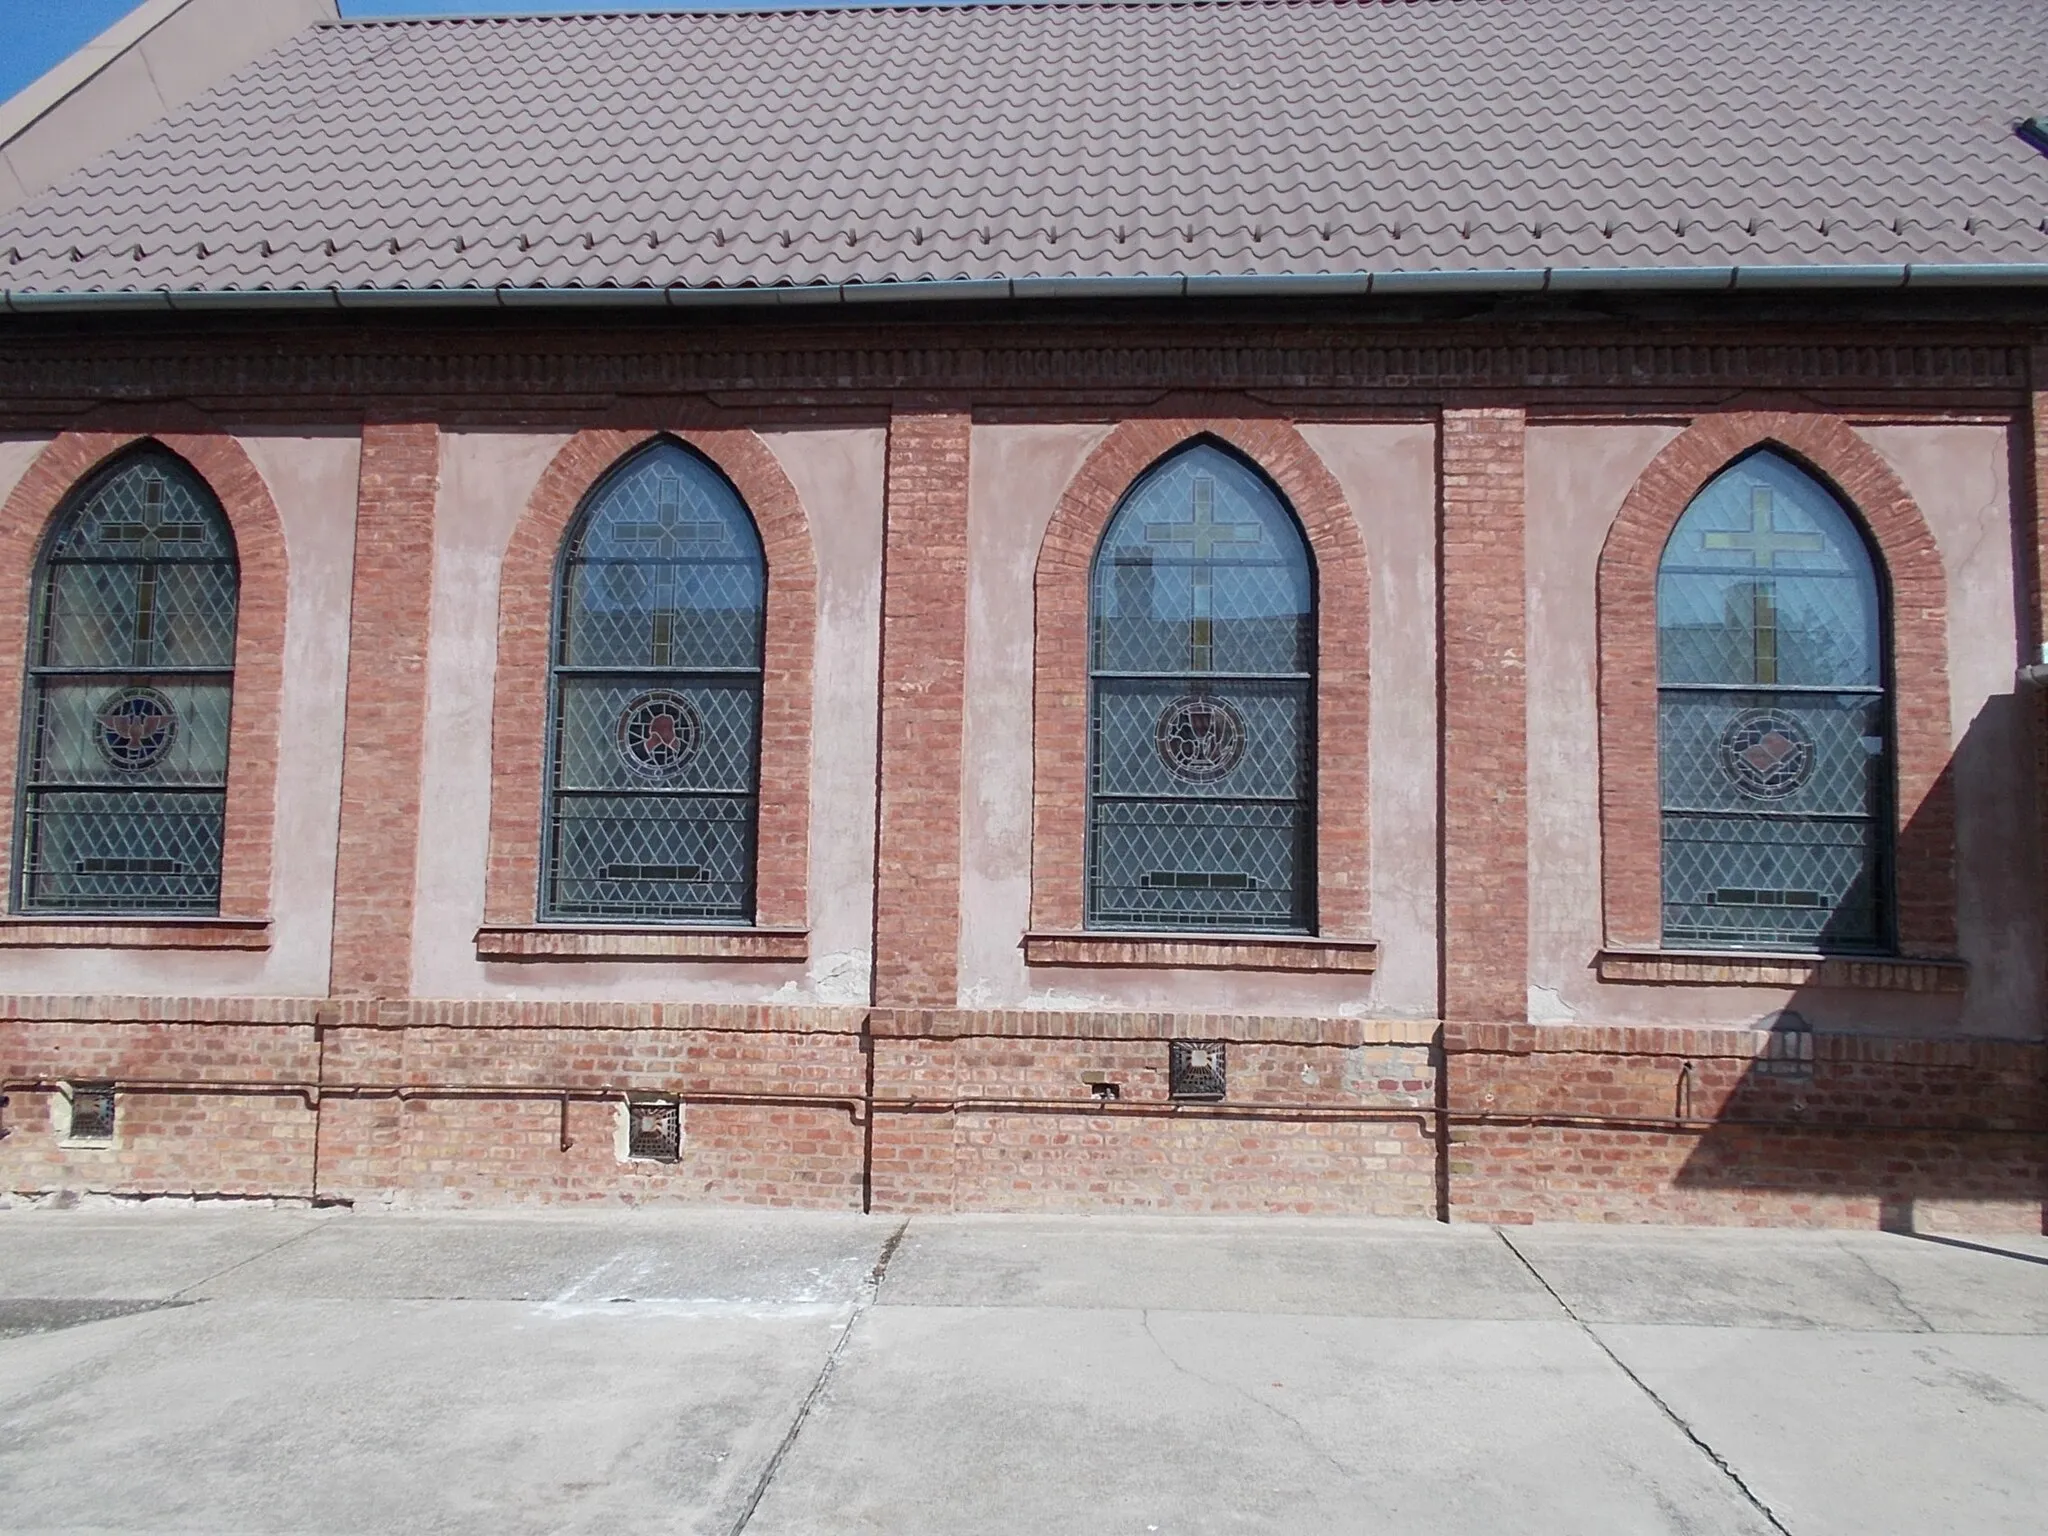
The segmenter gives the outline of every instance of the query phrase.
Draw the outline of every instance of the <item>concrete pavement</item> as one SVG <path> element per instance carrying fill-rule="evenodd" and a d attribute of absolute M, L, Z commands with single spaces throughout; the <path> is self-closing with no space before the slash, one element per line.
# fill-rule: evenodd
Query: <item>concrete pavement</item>
<path fill-rule="evenodd" d="M 0 1532 L 688 1532 L 710 1536 L 969 1532 L 1748 1533 L 2035 1532 L 2048 1516 L 2048 1241 L 1825 1234 L 1136 1218 L 891 1218 L 727 1211 L 445 1216 L 194 1209 L 0 1210 Z"/>

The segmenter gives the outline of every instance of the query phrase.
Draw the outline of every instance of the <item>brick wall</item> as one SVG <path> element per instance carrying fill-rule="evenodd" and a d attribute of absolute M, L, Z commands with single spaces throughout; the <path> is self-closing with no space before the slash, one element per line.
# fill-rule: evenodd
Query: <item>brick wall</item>
<path fill-rule="evenodd" d="M 1440 774 L 1442 861 L 1442 1009 L 1447 1020 L 1507 1021 L 1522 1017 L 1527 1007 L 1528 909 L 1527 709 L 1524 563 L 1525 413 L 1516 407 L 1446 410 L 1440 438 Z"/>
<path fill-rule="evenodd" d="M 2048 1187 L 2048 1052 L 2038 1043 L 1819 1035 L 1789 1060 L 1771 1035 L 1752 1031 L 1633 1028 L 1450 1026 L 1445 1044 L 1452 1119 L 1449 1177 L 1453 1219 L 1486 1221 L 1575 1220 L 1834 1226 L 1914 1225 L 1922 1230 L 2041 1230 Z"/>
<path fill-rule="evenodd" d="M 565 961 L 519 971 L 536 996 L 497 1002 L 409 997 L 412 903 L 439 440 L 429 408 L 364 430 L 331 997 L 137 997 L 0 998 L 1 1189 L 270 1196 L 400 1204 L 730 1202 L 827 1208 L 1332 1212 L 1479 1219 L 1689 1220 L 2038 1229 L 2043 1216 L 2046 1051 L 2035 1043 L 1821 1035 L 1801 1072 L 1787 1074 L 1760 1033 L 1525 1023 L 1529 926 L 1522 404 L 1456 404 L 1440 414 L 1441 1021 L 1149 1013 L 1069 996 L 1037 1013 L 977 1010 L 958 994 L 969 406 L 902 401 L 891 418 L 887 464 L 874 996 L 864 1007 L 783 1007 L 707 961 Z M 1195 429 L 1226 436 L 1275 475 L 1309 528 L 1322 585 L 1320 912 L 1328 929 L 1366 937 L 1366 553 L 1353 518 L 1290 422 L 1265 401 L 1208 398 L 1116 429 L 1126 465 L 1090 461 L 1087 518 L 1104 521 L 1129 477 Z M 1953 861 L 1935 734 L 1948 709 L 1940 661 L 1940 564 L 1901 491 L 1854 454 L 1846 419 L 1802 408 L 1767 429 L 1834 476 L 1881 534 L 1900 606 L 1902 761 L 1911 756 L 1911 932 L 1930 951 L 1953 946 Z M 506 597 L 498 731 L 544 696 L 545 567 L 583 489 L 647 427 L 582 431 L 555 478 L 554 526 Z M 1033 920 L 1061 927 L 1059 881 L 1086 788 L 1072 761 L 1079 733 L 1040 722 Z M 529 922 L 536 779 L 495 760 L 492 914 Z M 805 794 L 764 762 L 763 921 L 801 922 Z M 1688 433 L 1692 458 L 1651 475 L 1617 537 L 1643 542 L 1747 427 L 1721 416 Z M 684 1099 L 683 1156 L 673 1165 L 620 1159 L 617 1106 L 629 1091 Z M 59 1145 L 57 1082 L 119 1080 L 120 1133 L 107 1148 Z M 1164 1078 L 1172 1038 L 1226 1040 L 1231 1092 L 1222 1105 L 1173 1103 Z M 765 473 L 743 487 L 771 549 L 771 603 L 808 535 Z M 770 616 L 770 694 L 810 704 L 808 636 Z M 282 551 L 270 573 L 244 540 L 245 639 L 281 609 Z M 699 963 L 709 1003 L 641 1003 L 638 977 Z M 759 440 L 735 422 L 690 437 L 741 479 Z M 16 494 L 54 503 L 94 456 L 76 448 Z M 1088 519 L 1067 518 L 1047 541 L 1070 577 L 1093 553 Z M 237 772 L 276 761 L 242 745 L 245 720 L 259 720 L 264 655 L 251 650 L 257 693 L 237 693 Z M 1074 673 L 1075 634 L 1048 635 L 1041 589 L 1040 683 Z M 1616 892 L 1640 887 L 1643 845 L 1622 838 Z M 809 729 L 770 703 L 766 731 L 800 747 Z M 235 508 L 247 490 L 225 459 L 204 469 Z M 32 557 L 24 511 L 5 527 L 19 569 Z M 1634 977 L 1623 996 L 1654 996 L 1659 980 Z M 571 984 L 604 996 L 545 1002 Z M 1632 784 L 1623 749 L 1607 787 Z M 1106 956 L 1142 974 L 1146 955 Z"/>
<path fill-rule="evenodd" d="M 900 410 L 890 422 L 885 515 L 878 856 L 876 893 L 874 995 L 891 1004 L 950 1006 L 957 998 L 967 576 L 967 509 L 971 417 L 961 410 Z"/>
<path fill-rule="evenodd" d="M 403 996 L 410 990 L 416 857 L 421 826 L 422 753 L 427 705 L 426 667 L 433 575 L 433 524 L 439 476 L 439 433 L 431 422 L 369 423 L 363 431 L 351 620 L 330 988 L 338 995 Z"/>

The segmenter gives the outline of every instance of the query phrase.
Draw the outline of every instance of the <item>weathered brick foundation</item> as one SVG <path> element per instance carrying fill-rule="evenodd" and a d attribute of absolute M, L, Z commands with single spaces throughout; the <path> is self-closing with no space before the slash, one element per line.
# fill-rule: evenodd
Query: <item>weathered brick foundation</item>
<path fill-rule="evenodd" d="M 874 1210 L 1289 1212 L 1520 1222 L 1538 1219 L 2040 1231 L 2048 1188 L 2048 1053 L 2038 1044 L 1817 1035 L 1808 1057 L 1781 1057 L 1773 1036 L 1749 1031 L 1415 1026 L 1336 1020 L 741 1008 L 276 1002 L 236 1005 L 210 1021 L 36 1018 L 0 1025 L 0 1068 L 8 1093 L 0 1188 L 34 1195 L 59 1189 L 403 1205 L 717 1203 Z M 672 1164 L 625 1160 L 616 1135 L 625 1094 L 677 1095 L 685 1103 L 682 1158 Z M 1175 1034 L 1226 1041 L 1230 1092 L 1222 1103 L 1174 1103 L 1167 1092 L 1167 1043 Z M 66 1143 L 62 1083 L 116 1083 L 117 1135 L 106 1147 Z"/>

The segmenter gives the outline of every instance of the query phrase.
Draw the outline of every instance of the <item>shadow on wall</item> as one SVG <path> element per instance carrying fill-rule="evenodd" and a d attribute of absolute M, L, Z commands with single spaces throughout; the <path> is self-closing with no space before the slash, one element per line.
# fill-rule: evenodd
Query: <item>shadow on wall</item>
<path fill-rule="evenodd" d="M 1857 1222 L 1874 1218 L 1889 1231 L 2048 1231 L 2048 1046 L 2042 1039 L 2040 977 L 1984 974 L 1982 957 L 1967 982 L 1973 1011 L 1982 1022 L 1985 991 L 2004 995 L 2031 1016 L 2001 1040 L 1951 1031 L 1922 1037 L 1813 1031 L 1810 1016 L 1841 1017 L 1844 990 L 1804 990 L 1770 1021 L 1764 1051 L 1755 1058 L 1685 1061 L 1678 1072 L 1673 1113 L 1680 1120 L 1709 1122 L 1674 1181 L 1682 1189 L 1753 1198 L 1761 1204 L 1803 1203 Z M 1946 769 L 1963 804 L 2027 779 L 2014 765 L 2033 764 L 2034 798 L 2005 817 L 1978 812 L 1979 837 L 1958 847 L 1958 862 L 2012 860 L 2002 887 L 2027 893 L 2019 911 L 1986 912 L 1979 920 L 2005 939 L 1988 945 L 1989 964 L 2036 965 L 2043 938 L 2040 745 L 2048 728 L 2048 696 L 1995 695 L 1973 722 Z M 1900 831 L 1898 864 L 1906 869 L 1949 835 L 1946 827 L 1910 824 Z"/>

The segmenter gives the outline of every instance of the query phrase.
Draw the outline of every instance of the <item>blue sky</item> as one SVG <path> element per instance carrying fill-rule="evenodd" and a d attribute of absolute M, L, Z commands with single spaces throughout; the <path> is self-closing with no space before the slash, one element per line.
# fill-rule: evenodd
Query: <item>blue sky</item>
<path fill-rule="evenodd" d="M 141 0 L 0 0 L 0 101 L 12 96 L 70 53 L 92 39 Z M 584 4 L 552 3 L 548 0 L 341 0 L 341 14 L 350 17 L 463 13 L 521 13 L 630 8 L 647 10 L 709 8 L 703 4 L 666 3 L 662 0 L 592 0 Z M 723 0 L 722 9 L 773 5 L 777 0 Z"/>

